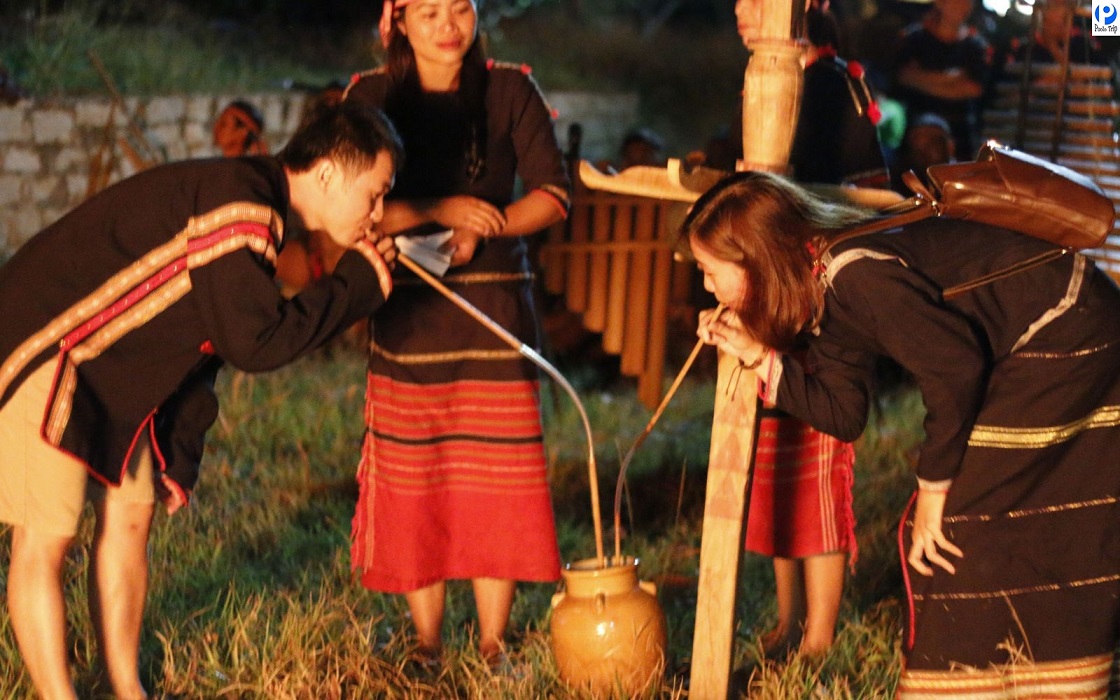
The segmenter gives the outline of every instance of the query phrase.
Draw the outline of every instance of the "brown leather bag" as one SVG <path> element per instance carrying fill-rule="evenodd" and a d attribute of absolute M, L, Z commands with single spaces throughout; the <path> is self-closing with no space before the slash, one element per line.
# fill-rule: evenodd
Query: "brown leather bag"
<path fill-rule="evenodd" d="M 1091 179 L 1070 169 L 989 140 L 980 151 L 975 162 L 954 163 L 931 166 L 927 171 L 932 193 L 913 177 L 903 180 L 919 197 L 929 200 L 937 215 L 949 218 L 972 220 L 1013 230 L 1069 248 L 1082 249 L 1100 247 L 1113 228 L 1114 204 Z"/>
<path fill-rule="evenodd" d="M 933 191 L 925 186 L 912 170 L 904 174 L 903 181 L 916 195 L 881 212 L 881 216 L 848 229 L 829 240 L 816 257 L 814 264 L 819 264 L 826 252 L 838 243 L 860 236 L 898 227 L 933 216 L 976 221 L 1013 230 L 1060 246 L 977 279 L 943 290 L 943 297 L 948 298 L 1046 263 L 1078 249 L 1099 247 L 1111 232 L 1114 218 L 1114 204 L 1092 180 L 1070 169 L 1005 146 L 990 140 L 980 151 L 976 161 L 931 166 L 927 172 Z"/>
<path fill-rule="evenodd" d="M 825 249 L 848 239 L 897 227 L 934 216 L 975 221 L 1002 227 L 1053 243 L 1070 250 L 1100 247 L 1111 231 L 1115 214 L 1113 203 L 1091 179 L 1070 169 L 1002 145 L 990 140 L 980 151 L 975 161 L 935 165 L 927 169 L 931 187 L 927 187 L 912 170 L 901 178 L 916 195 L 880 212 L 880 216 L 846 230 L 831 239 Z"/>

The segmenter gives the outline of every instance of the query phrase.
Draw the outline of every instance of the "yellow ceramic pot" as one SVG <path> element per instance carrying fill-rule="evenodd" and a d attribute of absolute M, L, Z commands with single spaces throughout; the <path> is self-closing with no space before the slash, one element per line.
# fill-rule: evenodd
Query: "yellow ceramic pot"
<path fill-rule="evenodd" d="M 616 694 L 635 696 L 656 687 L 663 675 L 666 649 L 666 622 L 652 583 L 639 581 L 637 575 L 638 560 L 631 557 L 610 560 L 602 567 L 599 559 L 586 559 L 567 565 L 562 573 L 564 590 L 553 597 L 550 628 L 552 649 L 561 678 L 569 684 L 601 697 Z"/>

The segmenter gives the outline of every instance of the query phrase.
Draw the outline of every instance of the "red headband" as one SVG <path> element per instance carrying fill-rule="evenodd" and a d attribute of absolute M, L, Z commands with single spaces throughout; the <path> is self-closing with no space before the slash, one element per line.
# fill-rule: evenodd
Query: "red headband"
<path fill-rule="evenodd" d="M 388 47 L 393 29 L 393 16 L 396 10 L 402 9 L 415 0 L 384 0 L 383 6 L 383 10 L 378 26 L 380 37 L 383 47 Z"/>

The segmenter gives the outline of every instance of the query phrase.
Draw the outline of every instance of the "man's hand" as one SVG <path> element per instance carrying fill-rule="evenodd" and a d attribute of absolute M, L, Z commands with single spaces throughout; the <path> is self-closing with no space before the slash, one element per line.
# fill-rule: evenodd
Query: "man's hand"
<path fill-rule="evenodd" d="M 394 268 L 398 251 L 393 237 L 388 235 L 384 235 L 375 242 L 375 248 L 390 269 Z"/>

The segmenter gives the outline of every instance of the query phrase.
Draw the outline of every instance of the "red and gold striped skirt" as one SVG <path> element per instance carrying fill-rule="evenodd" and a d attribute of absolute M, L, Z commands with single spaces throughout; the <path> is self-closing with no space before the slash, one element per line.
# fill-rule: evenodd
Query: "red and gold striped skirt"
<path fill-rule="evenodd" d="M 840 551 L 855 553 L 854 517 L 852 509 L 853 451 L 851 445 L 815 430 L 802 421 L 774 409 L 765 409 L 760 421 L 751 488 L 746 535 L 746 549 L 762 555 L 786 558 L 798 558 Z"/>
<path fill-rule="evenodd" d="M 413 384 L 370 373 L 368 377 L 366 413 L 367 430 L 358 475 L 360 494 L 352 532 L 352 564 L 367 589 L 397 593 L 415 590 L 443 580 L 487 577 L 526 581 L 550 581 L 559 578 L 559 556 L 544 457 L 536 381 L 460 380 L 435 384 Z"/>

